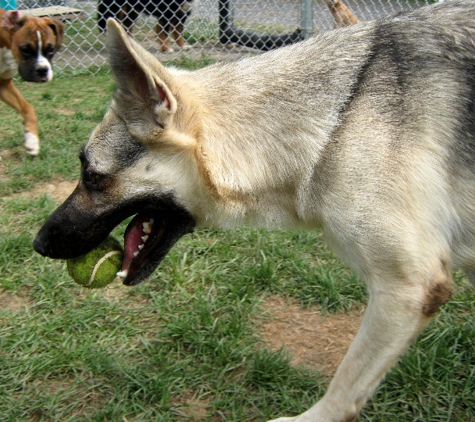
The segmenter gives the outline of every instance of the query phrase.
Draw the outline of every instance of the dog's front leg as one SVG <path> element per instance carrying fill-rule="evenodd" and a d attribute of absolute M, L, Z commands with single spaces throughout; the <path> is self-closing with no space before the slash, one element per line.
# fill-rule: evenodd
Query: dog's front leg
<path fill-rule="evenodd" d="M 436 309 L 443 301 L 427 308 L 425 304 L 428 294 L 422 286 L 403 286 L 399 285 L 399 291 L 390 290 L 386 291 L 380 288 L 372 294 L 362 325 L 354 341 L 340 365 L 323 398 L 309 410 L 297 417 L 276 419 L 270 422 L 348 422 L 356 420 L 361 409 L 378 385 L 386 373 L 398 359 L 421 330 L 430 320 Z M 396 281 L 393 289 L 398 289 Z"/>
<path fill-rule="evenodd" d="M 28 154 L 35 156 L 39 154 L 39 140 L 37 124 L 37 117 L 33 106 L 26 101 L 14 84 L 12 79 L 0 81 L 0 99 L 15 110 L 22 116 L 24 123 L 24 144 Z"/>

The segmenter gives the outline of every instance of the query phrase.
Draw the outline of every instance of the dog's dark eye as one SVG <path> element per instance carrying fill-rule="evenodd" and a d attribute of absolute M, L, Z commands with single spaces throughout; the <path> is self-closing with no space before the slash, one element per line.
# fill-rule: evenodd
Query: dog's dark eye
<path fill-rule="evenodd" d="M 83 173 L 83 180 L 85 184 L 89 189 L 96 190 L 100 190 L 102 187 L 105 176 L 101 174 L 97 173 L 94 172 L 88 169 L 85 169 Z"/>
<path fill-rule="evenodd" d="M 47 59 L 51 59 L 54 55 L 55 53 L 55 49 L 53 45 L 49 45 L 45 48 L 44 53 L 44 54 Z"/>
<path fill-rule="evenodd" d="M 24 58 L 28 58 L 35 55 L 34 49 L 31 46 L 27 44 L 19 47 L 20 52 Z"/>

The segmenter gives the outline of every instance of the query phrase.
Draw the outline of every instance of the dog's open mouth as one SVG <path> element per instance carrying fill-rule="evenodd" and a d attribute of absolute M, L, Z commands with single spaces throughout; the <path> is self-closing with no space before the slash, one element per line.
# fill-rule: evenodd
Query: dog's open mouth
<path fill-rule="evenodd" d="M 71 259 L 85 254 L 99 245 L 119 223 L 128 217 L 135 215 L 127 227 L 124 237 L 124 258 L 122 267 L 118 274 L 125 285 L 136 285 L 145 280 L 151 275 L 174 245 L 180 238 L 194 230 L 195 220 L 188 211 L 167 197 L 157 198 L 142 198 L 112 210 L 99 211 L 78 206 L 77 196 L 81 194 L 81 189 L 77 189 L 48 219 L 39 232 L 34 242 L 34 249 L 42 255 L 55 259 Z"/>
<path fill-rule="evenodd" d="M 135 285 L 146 279 L 157 267 L 179 238 L 193 230 L 194 221 L 180 219 L 176 220 L 170 216 L 156 216 L 152 217 L 146 214 L 138 214 L 132 219 L 127 228 L 124 235 L 124 257 L 121 270 L 117 274 L 123 281 L 125 285 Z"/>
<path fill-rule="evenodd" d="M 124 258 L 121 270 L 116 275 L 124 280 L 124 284 L 134 284 L 134 272 L 139 271 L 155 252 L 158 254 L 164 245 L 160 245 L 165 229 L 165 227 L 155 218 L 139 214 L 134 217 L 127 227 L 124 237 Z"/>

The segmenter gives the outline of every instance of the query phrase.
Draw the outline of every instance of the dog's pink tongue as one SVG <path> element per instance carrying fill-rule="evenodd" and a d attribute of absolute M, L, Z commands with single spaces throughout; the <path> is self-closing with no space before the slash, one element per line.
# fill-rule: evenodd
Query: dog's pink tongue
<path fill-rule="evenodd" d="M 143 216 L 138 215 L 129 223 L 124 236 L 124 258 L 121 270 L 123 271 L 129 269 L 132 261 L 138 254 L 146 241 L 151 232 L 151 228 L 153 223 L 153 219 Z"/>

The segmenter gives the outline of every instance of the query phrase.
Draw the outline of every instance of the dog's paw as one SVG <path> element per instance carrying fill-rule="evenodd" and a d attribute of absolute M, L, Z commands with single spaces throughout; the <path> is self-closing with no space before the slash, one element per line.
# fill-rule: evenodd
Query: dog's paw
<path fill-rule="evenodd" d="M 181 49 L 184 51 L 188 51 L 192 49 L 193 48 L 192 46 L 188 44 L 185 44 L 181 46 Z"/>
<path fill-rule="evenodd" d="M 176 51 L 171 47 L 163 48 L 162 46 L 161 51 L 161 52 L 166 54 L 173 53 Z"/>
<path fill-rule="evenodd" d="M 296 422 L 298 421 L 298 417 L 282 417 L 284 418 L 280 418 L 269 421 L 267 422 Z"/>
<path fill-rule="evenodd" d="M 26 151 L 29 155 L 36 156 L 39 154 L 39 139 L 37 136 L 30 132 L 26 132 L 25 134 L 24 141 L 24 145 L 26 149 Z"/>

